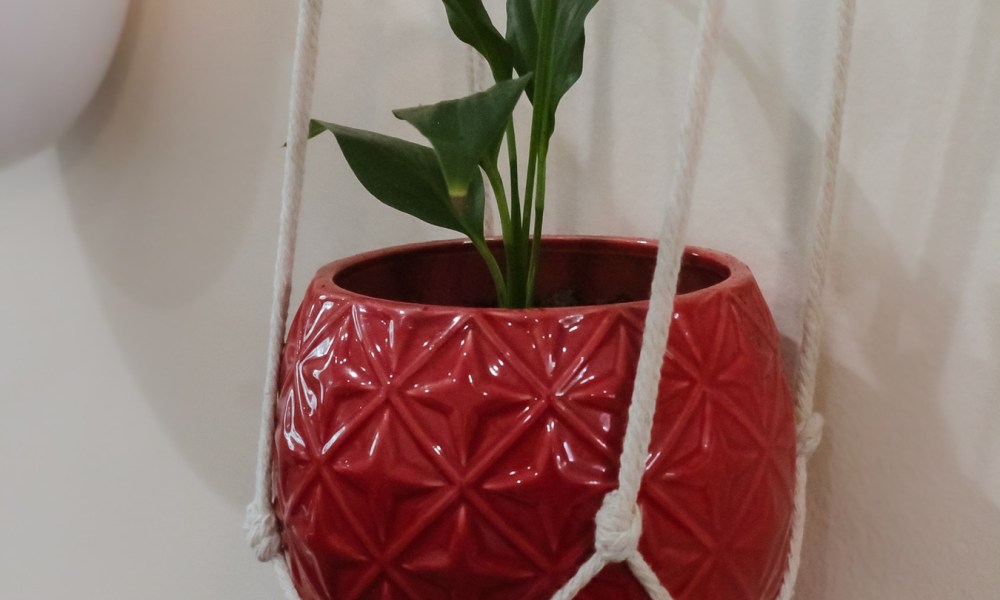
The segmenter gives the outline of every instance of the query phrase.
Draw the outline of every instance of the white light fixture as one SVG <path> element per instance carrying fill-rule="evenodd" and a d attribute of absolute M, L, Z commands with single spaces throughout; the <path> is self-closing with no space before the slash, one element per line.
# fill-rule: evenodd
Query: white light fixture
<path fill-rule="evenodd" d="M 109 65 L 120 36 L 129 0 L 0 0 L 0 168 L 37 152 L 58 139 L 75 121 L 96 91 Z"/>

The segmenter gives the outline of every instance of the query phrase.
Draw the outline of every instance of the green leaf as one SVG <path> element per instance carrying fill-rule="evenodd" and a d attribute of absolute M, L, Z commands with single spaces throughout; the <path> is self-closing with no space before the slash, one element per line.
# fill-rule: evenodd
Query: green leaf
<path fill-rule="evenodd" d="M 481 183 L 480 162 L 486 159 L 495 159 L 502 138 L 513 111 L 531 75 L 514 80 L 504 81 L 484 91 L 460 99 L 441 102 L 433 105 L 395 110 L 395 115 L 413 125 L 430 141 L 437 155 L 450 195 L 456 197 L 466 195 L 470 181 L 478 179 Z"/>
<path fill-rule="evenodd" d="M 308 136 L 308 139 L 311 139 L 327 131 L 328 131 L 327 124 L 321 121 L 315 120 L 310 120 Z"/>
<path fill-rule="evenodd" d="M 484 190 L 481 175 L 471 178 L 467 193 L 459 197 L 450 196 L 436 155 L 433 149 L 401 139 L 321 121 L 312 120 L 309 131 L 329 131 L 334 134 L 349 165 L 363 186 L 381 202 L 431 224 L 466 234 L 475 240 L 483 237 Z"/>
<path fill-rule="evenodd" d="M 523 75 L 534 71 L 537 62 L 538 48 L 538 35 L 537 22 L 535 14 L 537 0 L 507 0 L 507 40 L 512 52 L 512 62 L 516 72 Z M 530 100 L 534 98 L 534 83 L 528 86 L 527 93 Z"/>
<path fill-rule="evenodd" d="M 473 47 L 487 60 L 496 81 L 510 80 L 513 67 L 511 49 L 508 43 L 495 27 L 481 0 L 442 0 L 445 6 L 449 22 L 454 33 L 462 41 Z"/>
<path fill-rule="evenodd" d="M 554 70 L 554 98 L 557 103 L 578 80 L 582 74 L 585 43 L 585 20 L 599 0 L 556 0 L 559 4 L 556 23 L 553 64 Z"/>
<path fill-rule="evenodd" d="M 553 115 L 561 99 L 582 75 L 585 40 L 585 20 L 599 0 L 549 0 L 556 3 L 553 36 L 553 50 L 547 67 L 552 83 L 552 111 Z M 536 79 L 527 91 L 530 99 L 534 102 L 534 89 L 544 84 L 538 78 L 543 68 L 538 64 L 539 50 L 539 10 L 543 0 L 507 0 L 508 23 L 507 38 L 512 50 L 515 70 L 519 73 L 536 72 Z"/>

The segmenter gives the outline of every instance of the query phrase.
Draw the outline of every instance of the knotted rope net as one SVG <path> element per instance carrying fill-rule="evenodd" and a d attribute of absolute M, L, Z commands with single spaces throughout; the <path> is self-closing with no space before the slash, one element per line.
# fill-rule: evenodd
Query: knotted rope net
<path fill-rule="evenodd" d="M 680 134 L 676 173 L 659 239 L 657 261 L 621 458 L 617 488 L 607 494 L 595 519 L 595 552 L 551 600 L 571 600 L 609 563 L 626 563 L 652 600 L 672 600 L 670 594 L 637 548 L 644 528 L 638 499 L 648 455 L 653 421 L 684 247 L 684 235 L 690 211 L 726 4 L 726 0 L 703 0 L 685 110 Z M 289 120 L 267 365 L 261 417 L 255 497 L 247 509 L 246 531 L 259 560 L 273 562 L 287 598 L 298 600 L 282 549 L 278 521 L 273 511 L 272 457 L 278 373 L 286 330 L 299 214 L 301 204 L 310 107 L 313 93 L 323 0 L 300 0 L 290 99 Z M 795 386 L 797 437 L 796 482 L 793 524 L 786 571 L 777 600 L 792 599 L 800 565 L 806 512 L 807 465 L 822 437 L 823 419 L 813 408 L 822 328 L 822 303 L 830 245 L 830 234 L 835 198 L 856 0 L 841 0 L 829 117 L 825 138 L 821 181 L 808 264 L 803 327 Z M 471 58 L 468 67 L 470 86 L 479 87 L 481 76 Z"/>

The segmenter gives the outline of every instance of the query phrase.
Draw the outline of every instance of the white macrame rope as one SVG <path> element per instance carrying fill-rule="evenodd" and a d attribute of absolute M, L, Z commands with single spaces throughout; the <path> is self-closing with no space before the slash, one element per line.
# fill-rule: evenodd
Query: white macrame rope
<path fill-rule="evenodd" d="M 323 0 L 301 0 L 293 65 L 286 155 L 274 282 L 267 363 L 257 463 L 255 497 L 248 507 L 245 527 L 252 546 L 261 561 L 275 560 L 286 593 L 291 599 L 296 597 L 285 569 L 277 520 L 273 508 L 272 477 L 272 452 L 279 367 L 285 335 L 304 175 L 306 146 L 318 51 L 319 29 Z"/>
<path fill-rule="evenodd" d="M 819 360 L 823 316 L 822 301 L 829 261 L 831 228 L 839 167 L 841 141 L 856 10 L 856 0 L 842 0 L 839 11 L 837 44 L 831 102 L 826 136 L 818 206 L 815 220 L 813 244 L 810 253 L 803 328 L 799 351 L 796 384 L 797 436 L 796 483 L 792 529 L 786 574 L 777 600 L 789 600 L 793 598 L 801 563 L 807 507 L 807 463 L 819 445 L 822 437 L 823 417 L 814 411 L 814 397 Z"/>
<path fill-rule="evenodd" d="M 566 585 L 553 596 L 553 600 L 571 600 L 610 562 L 626 562 L 652 599 L 670 600 L 671 596 L 638 551 L 638 544 L 642 531 L 642 518 L 637 502 L 649 452 L 654 413 L 659 392 L 662 366 L 667 349 L 669 332 L 684 247 L 684 233 L 691 207 L 719 41 L 726 0 L 705 0 L 699 17 L 698 39 L 691 72 L 688 97 L 680 137 L 674 184 L 659 241 L 650 299 L 622 451 L 618 489 L 608 494 L 595 520 L 595 554 Z"/>
<path fill-rule="evenodd" d="M 679 151 L 676 177 L 659 245 L 650 302 L 621 461 L 618 488 L 606 496 L 595 522 L 595 552 L 552 600 L 572 600 L 608 563 L 625 561 L 652 600 L 672 600 L 669 593 L 637 549 L 643 526 L 638 498 L 647 459 L 653 419 L 683 251 L 683 235 L 690 209 L 726 0 L 705 0 L 699 21 L 699 33 Z M 281 541 L 273 505 L 271 461 L 279 367 L 287 320 L 299 211 L 301 203 L 309 113 L 315 77 L 322 0 L 301 0 L 292 79 L 288 143 L 276 264 L 268 362 L 259 446 L 256 493 L 247 513 L 246 531 L 260 561 L 273 561 L 283 590 L 288 600 L 298 600 L 281 547 Z M 842 0 L 836 67 L 829 127 L 827 135 L 815 238 L 810 257 L 805 315 L 796 386 L 798 447 L 794 518 L 787 570 L 778 600 L 792 599 L 800 558 L 805 517 L 806 464 L 822 438 L 822 418 L 812 410 L 822 321 L 821 306 L 829 246 L 855 6 L 855 0 Z M 482 67 L 471 53 L 466 70 L 470 92 L 482 88 Z"/>
<path fill-rule="evenodd" d="M 836 196 L 836 190 L 846 94 L 857 0 L 842 0 L 839 13 L 838 41 L 832 95 L 824 153 L 824 159 L 813 243 L 810 252 L 804 322 L 800 344 L 796 390 L 799 423 L 803 426 L 813 414 L 814 396 L 823 317 L 822 312 L 822 302 L 829 259 L 831 225 Z"/>

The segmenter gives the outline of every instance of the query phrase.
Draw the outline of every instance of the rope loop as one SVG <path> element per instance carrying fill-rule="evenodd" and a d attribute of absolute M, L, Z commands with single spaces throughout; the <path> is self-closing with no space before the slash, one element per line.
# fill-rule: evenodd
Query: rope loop
<path fill-rule="evenodd" d="M 642 520 L 641 511 L 635 503 L 630 503 L 621 491 L 615 490 L 606 495 L 596 517 L 595 552 L 604 561 L 609 563 L 624 562 L 638 552 L 638 545 L 642 532 Z"/>
<path fill-rule="evenodd" d="M 251 502 L 247 508 L 244 527 L 249 541 L 259 561 L 267 562 L 280 555 L 282 543 L 277 519 L 271 507 L 262 507 L 258 502 Z"/>
<path fill-rule="evenodd" d="M 821 414 L 817 413 L 812 413 L 808 418 L 804 420 L 799 424 L 797 433 L 798 445 L 798 456 L 808 459 L 812 457 L 820 444 L 823 436 L 823 430 L 825 422 Z"/>

